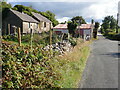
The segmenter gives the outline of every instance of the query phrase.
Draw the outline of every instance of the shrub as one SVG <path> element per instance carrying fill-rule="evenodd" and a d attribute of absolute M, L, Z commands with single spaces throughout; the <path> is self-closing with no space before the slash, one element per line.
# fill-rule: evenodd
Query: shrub
<path fill-rule="evenodd" d="M 75 39 L 71 37 L 69 40 L 69 41 L 73 47 L 77 45 L 77 43 Z"/>
<path fill-rule="evenodd" d="M 50 64 L 50 62 L 54 63 L 57 61 L 53 59 L 52 59 L 51 55 L 49 51 L 45 51 L 40 48 L 42 48 L 41 46 L 33 47 L 33 52 L 30 51 L 30 47 L 29 46 L 25 46 L 19 47 L 15 45 L 5 44 L 7 43 L 2 43 L 2 48 L 3 48 L 2 52 L 3 68 L 3 74 L 2 72 L 3 80 L 2 87 L 5 88 L 49 88 L 60 87 L 58 82 L 61 78 L 61 73 L 60 75 L 59 71 L 56 71 L 56 66 L 55 68 L 54 64 Z"/>
<path fill-rule="evenodd" d="M 2 39 L 9 41 L 18 41 L 17 36 L 13 35 L 5 35 L 1 37 L 4 38 Z"/>

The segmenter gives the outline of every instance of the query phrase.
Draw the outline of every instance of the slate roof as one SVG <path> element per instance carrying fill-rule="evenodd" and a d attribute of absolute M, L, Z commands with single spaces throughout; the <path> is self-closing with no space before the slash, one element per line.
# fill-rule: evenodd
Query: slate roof
<path fill-rule="evenodd" d="M 25 21 L 29 22 L 33 22 L 37 23 L 39 22 L 30 16 L 26 14 L 21 13 L 17 11 L 10 9 L 11 13 L 12 12 L 22 20 Z"/>
<path fill-rule="evenodd" d="M 32 13 L 38 20 L 46 22 L 51 23 L 51 21 L 45 17 L 40 14 L 32 12 Z"/>

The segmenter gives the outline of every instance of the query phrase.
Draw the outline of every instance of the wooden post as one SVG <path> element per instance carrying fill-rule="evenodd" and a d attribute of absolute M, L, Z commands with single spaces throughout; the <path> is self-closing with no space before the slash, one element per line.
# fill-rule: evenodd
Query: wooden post
<path fill-rule="evenodd" d="M 52 31 L 50 30 L 50 46 L 52 45 Z M 50 48 L 51 48 L 51 47 Z"/>
<path fill-rule="evenodd" d="M 31 52 L 32 50 L 32 42 L 33 36 L 33 32 L 32 27 L 30 32 L 31 42 Z"/>
<path fill-rule="evenodd" d="M 10 35 L 10 24 L 8 24 L 8 35 Z"/>
<path fill-rule="evenodd" d="M 63 41 L 64 33 L 63 32 L 61 39 L 61 43 Z"/>
<path fill-rule="evenodd" d="M 68 34 L 68 41 L 69 39 L 69 32 Z"/>
<path fill-rule="evenodd" d="M 19 27 L 18 29 L 18 41 L 20 47 L 21 45 L 21 31 Z"/>

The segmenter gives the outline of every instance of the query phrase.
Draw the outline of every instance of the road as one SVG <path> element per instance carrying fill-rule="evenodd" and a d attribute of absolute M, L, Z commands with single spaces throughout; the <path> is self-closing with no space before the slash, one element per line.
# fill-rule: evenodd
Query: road
<path fill-rule="evenodd" d="M 118 55 L 120 55 L 120 53 L 118 53 L 118 42 L 116 41 L 109 40 L 104 38 L 103 36 L 99 34 L 98 36 L 98 40 L 93 41 L 92 45 L 91 46 L 91 52 L 87 62 L 86 65 L 85 69 L 82 76 L 82 81 L 81 79 L 80 86 L 78 87 L 83 88 L 118 88 Z"/>

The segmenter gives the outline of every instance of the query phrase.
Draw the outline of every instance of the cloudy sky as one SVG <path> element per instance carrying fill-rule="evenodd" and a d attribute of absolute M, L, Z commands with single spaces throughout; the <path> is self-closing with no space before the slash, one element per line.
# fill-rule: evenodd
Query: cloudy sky
<path fill-rule="evenodd" d="M 25 5 L 26 6 L 31 6 L 31 4 L 33 8 L 39 11 L 44 11 L 48 10 L 54 13 L 55 13 L 56 17 L 56 18 L 59 22 L 63 22 L 68 20 L 75 16 L 83 16 L 84 19 L 85 17 L 86 22 L 90 23 L 89 22 L 93 19 L 96 21 L 97 21 L 101 22 L 104 17 L 109 15 L 113 15 L 116 18 L 118 10 L 118 1 L 120 0 L 60 0 L 62 1 L 54 0 L 27 0 L 23 2 L 21 1 L 23 0 L 7 0 L 7 2 L 12 4 L 13 6 L 17 4 Z"/>

